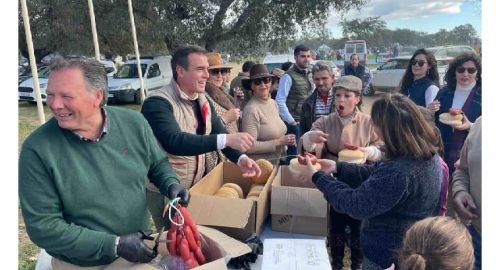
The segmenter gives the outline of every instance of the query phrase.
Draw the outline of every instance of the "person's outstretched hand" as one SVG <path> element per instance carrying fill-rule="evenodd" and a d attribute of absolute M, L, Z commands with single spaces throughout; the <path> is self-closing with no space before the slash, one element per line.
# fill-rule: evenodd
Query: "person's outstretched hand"
<path fill-rule="evenodd" d="M 237 164 L 240 168 L 243 177 L 252 177 L 254 176 L 259 177 L 261 174 L 261 170 L 257 163 L 252 159 L 248 157 L 244 156 L 246 157 L 241 158 L 240 162 Z"/>
<path fill-rule="evenodd" d="M 321 165 L 321 171 L 322 171 L 326 173 L 335 173 L 336 171 L 336 162 L 332 160 L 328 159 L 318 159 L 317 162 L 318 163 Z"/>
<path fill-rule="evenodd" d="M 254 145 L 255 141 L 255 139 L 249 134 L 245 132 L 238 132 L 240 133 L 227 134 L 226 137 L 226 146 L 230 147 L 244 153 L 248 150 Z"/>
<path fill-rule="evenodd" d="M 189 202 L 190 196 L 190 194 L 188 190 L 180 184 L 178 183 L 174 183 L 170 185 L 169 185 L 167 190 L 167 194 L 163 194 L 165 195 L 171 200 L 172 200 L 178 197 L 180 198 L 179 203 L 184 206 L 187 206 Z"/>
<path fill-rule="evenodd" d="M 311 159 L 312 158 L 308 155 L 305 155 L 305 158 L 306 164 L 305 168 L 301 169 L 299 173 L 298 178 L 300 181 L 305 183 L 308 182 L 312 182 L 312 178 L 313 174 L 317 172 L 317 171 L 312 164 Z M 318 162 L 320 161 L 319 159 Z M 320 164 L 323 166 L 321 163 Z"/>
<path fill-rule="evenodd" d="M 146 237 L 140 232 L 136 232 L 134 233 L 128 234 L 120 237 L 119 242 L 117 248 L 117 255 L 130 262 L 137 263 L 147 263 L 156 257 L 157 253 L 146 245 L 143 240 Z"/>

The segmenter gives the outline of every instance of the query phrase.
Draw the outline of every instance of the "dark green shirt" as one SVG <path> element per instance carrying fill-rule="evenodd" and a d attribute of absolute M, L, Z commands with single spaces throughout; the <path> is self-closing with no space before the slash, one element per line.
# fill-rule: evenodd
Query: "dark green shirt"
<path fill-rule="evenodd" d="M 169 184 L 178 181 L 163 150 L 159 146 L 149 125 L 140 113 L 131 110 L 108 107 L 108 134 L 98 142 L 80 140 L 72 131 L 59 128 L 57 121 L 53 118 L 33 132 L 23 144 L 19 162 L 19 194 L 22 211 L 28 234 L 35 244 L 47 250 L 50 255 L 67 262 L 82 266 L 92 266 L 112 263 L 115 258 L 115 240 L 117 235 L 122 235 L 149 228 L 149 215 L 146 203 L 146 183 L 149 179 L 164 193 Z"/>

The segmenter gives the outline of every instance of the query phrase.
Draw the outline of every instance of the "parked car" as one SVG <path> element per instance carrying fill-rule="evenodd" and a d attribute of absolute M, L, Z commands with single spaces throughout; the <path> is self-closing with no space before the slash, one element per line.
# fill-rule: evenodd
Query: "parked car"
<path fill-rule="evenodd" d="M 110 60 L 100 60 L 100 62 L 104 65 L 106 73 L 107 73 L 108 79 L 109 80 L 117 71 L 116 67 L 114 62 Z"/>
<path fill-rule="evenodd" d="M 380 65 L 376 70 L 372 71 L 373 75 L 371 86 L 367 89 L 363 91 L 363 95 L 373 95 L 377 91 L 390 92 L 394 92 L 399 90 L 401 80 L 405 72 L 411 58 L 411 56 L 401 56 L 390 59 L 386 62 Z M 442 86 L 445 73 L 448 66 L 448 59 L 437 59 L 437 63 L 440 83 L 440 86 Z"/>
<path fill-rule="evenodd" d="M 281 54 L 279 55 L 266 55 L 264 58 L 263 63 L 267 68 L 269 72 L 272 72 L 274 68 L 281 68 L 282 64 L 286 62 L 290 62 L 295 63 L 294 55 L 292 54 Z"/>
<path fill-rule="evenodd" d="M 446 60 L 447 64 L 452 60 L 458 55 L 463 52 L 471 52 L 476 53 L 476 52 L 472 47 L 464 45 L 451 45 L 447 46 L 442 46 L 427 48 L 425 49 L 431 52 L 435 55 L 436 59 L 441 59 Z"/>
<path fill-rule="evenodd" d="M 19 86 L 18 90 L 19 94 L 19 101 L 23 101 L 36 102 L 34 87 L 34 84 L 31 72 L 31 68 L 28 66 L 24 73 L 21 75 L 19 75 Z M 46 87 L 48 79 L 50 72 L 50 67 L 46 65 L 42 64 L 37 69 L 38 73 L 38 77 L 42 101 L 45 102 L 46 100 Z M 106 73 L 107 71 L 108 80 L 116 73 L 116 69 L 112 61 L 104 60 L 99 60 L 105 67 Z"/>
<path fill-rule="evenodd" d="M 137 61 L 134 59 L 123 64 L 120 68 L 108 81 L 108 102 L 112 103 L 121 102 L 133 102 L 137 104 L 141 103 L 140 94 L 140 87 L 139 75 L 137 71 Z M 161 88 L 169 83 L 172 77 L 172 72 L 170 64 L 171 56 L 156 56 L 154 57 L 141 57 L 141 68 L 146 94 L 149 91 Z"/>
<path fill-rule="evenodd" d="M 34 84 L 32 76 L 31 76 L 20 83 L 18 89 L 19 101 L 28 101 L 32 103 L 36 102 Z M 50 72 L 49 66 L 43 66 L 38 69 L 38 78 L 41 96 L 43 103 L 46 99 L 46 88 L 48 79 Z"/>
<path fill-rule="evenodd" d="M 332 66 L 333 72 L 333 73 L 335 76 L 335 78 L 340 78 L 341 75 L 340 70 L 337 66 L 334 61 L 326 60 L 312 60 L 309 64 L 309 69 L 313 69 L 311 68 L 319 61 L 330 62 L 328 63 Z"/>

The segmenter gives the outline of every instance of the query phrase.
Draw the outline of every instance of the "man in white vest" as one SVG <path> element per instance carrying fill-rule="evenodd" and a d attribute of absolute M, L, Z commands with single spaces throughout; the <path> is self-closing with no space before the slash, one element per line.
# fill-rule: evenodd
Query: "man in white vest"
<path fill-rule="evenodd" d="M 213 105 L 207 100 L 204 93 L 206 82 L 209 76 L 208 70 L 209 64 L 203 48 L 188 45 L 181 47 L 175 51 L 171 61 L 173 76 L 171 83 L 160 89 L 150 92 L 143 105 L 141 112 L 149 123 L 159 143 L 167 153 L 170 163 L 184 187 L 190 188 L 205 175 L 205 153 L 217 150 L 221 150 L 226 157 L 240 167 L 244 177 L 251 177 L 255 175 L 260 175 L 261 171 L 257 164 L 243 153 L 253 146 L 255 140 L 249 133 L 242 133 L 228 134 L 222 122 L 215 112 Z M 161 216 L 164 204 L 164 198 L 153 185 L 149 185 L 147 193 L 148 207 L 152 215 L 156 227 L 160 228 L 165 225 Z"/>

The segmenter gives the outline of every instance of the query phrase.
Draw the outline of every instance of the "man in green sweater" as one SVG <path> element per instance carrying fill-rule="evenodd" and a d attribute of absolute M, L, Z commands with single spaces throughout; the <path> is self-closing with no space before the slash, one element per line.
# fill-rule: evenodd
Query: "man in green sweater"
<path fill-rule="evenodd" d="M 19 194 L 22 211 L 28 234 L 33 242 L 53 256 L 52 263 L 53 269 L 76 269 L 93 266 L 100 270 L 120 257 L 130 262 L 150 262 L 156 253 L 143 242 L 147 235 L 142 233 L 149 228 L 149 215 L 146 203 L 146 186 L 148 179 L 169 199 L 180 197 L 181 204 L 187 205 L 190 194 L 179 182 L 164 152 L 159 146 L 150 127 L 141 114 L 130 110 L 104 106 L 106 99 L 107 78 L 103 65 L 93 59 L 70 59 L 58 58 L 52 66 L 47 88 L 47 104 L 54 116 L 30 135 L 23 144 L 19 162 Z"/>

